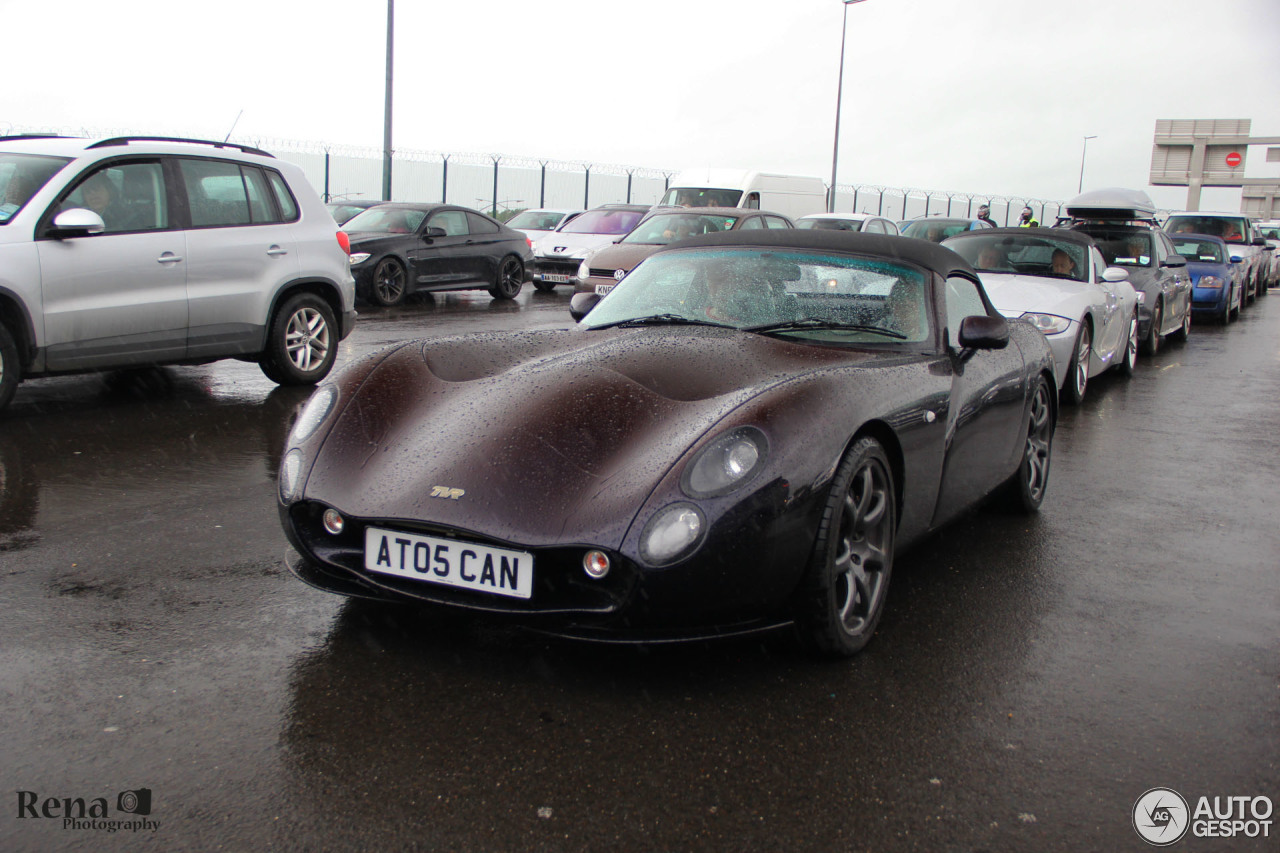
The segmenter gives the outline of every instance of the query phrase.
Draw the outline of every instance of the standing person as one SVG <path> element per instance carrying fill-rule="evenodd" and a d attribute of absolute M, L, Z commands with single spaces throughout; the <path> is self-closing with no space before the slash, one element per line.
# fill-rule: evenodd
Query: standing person
<path fill-rule="evenodd" d="M 1024 206 L 1020 216 L 1019 227 L 1039 227 L 1039 222 L 1034 218 L 1032 209 L 1028 206 Z"/>
<path fill-rule="evenodd" d="M 996 222 L 991 218 L 990 213 L 989 205 L 983 204 L 978 208 L 977 217 L 980 220 L 986 223 L 992 227 L 998 227 Z"/>

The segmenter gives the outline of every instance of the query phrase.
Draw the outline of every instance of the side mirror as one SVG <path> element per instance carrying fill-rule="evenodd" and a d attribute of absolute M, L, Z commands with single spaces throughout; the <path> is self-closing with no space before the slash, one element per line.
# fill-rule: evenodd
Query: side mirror
<path fill-rule="evenodd" d="M 1009 341 L 1009 329 L 1007 320 L 1002 317 L 995 317 L 984 315 L 967 316 L 961 321 L 958 337 L 959 343 L 963 348 L 980 350 L 1005 348 Z"/>
<path fill-rule="evenodd" d="M 1179 255 L 1170 255 L 1160 266 L 1169 267 L 1186 267 L 1186 259 Z"/>
<path fill-rule="evenodd" d="M 580 322 L 595 306 L 602 298 L 599 294 L 586 292 L 588 293 L 577 293 L 571 298 L 570 307 L 570 313 L 575 322 Z"/>
<path fill-rule="evenodd" d="M 105 224 L 100 215 L 93 211 L 81 208 L 71 208 L 60 213 L 53 219 L 50 236 L 59 239 L 102 233 L 105 229 Z"/>
<path fill-rule="evenodd" d="M 1257 246 L 1261 246 L 1265 245 L 1265 239 L 1261 237 L 1255 237 L 1252 241 L 1251 245 Z"/>
<path fill-rule="evenodd" d="M 1129 275 L 1128 271 L 1120 267 L 1110 266 L 1103 271 L 1102 278 L 1105 282 L 1116 283 L 1129 280 Z"/>
<path fill-rule="evenodd" d="M 1268 243 L 1261 248 L 1265 252 L 1272 252 L 1275 250 L 1275 246 L 1272 245 Z"/>
<path fill-rule="evenodd" d="M 1243 262 L 1243 257 L 1236 255 L 1230 255 L 1230 263 L 1235 264 L 1239 264 Z"/>
<path fill-rule="evenodd" d="M 428 226 L 424 232 L 424 239 L 429 240 L 435 238 L 448 236 L 446 230 L 443 228 L 435 226 Z"/>

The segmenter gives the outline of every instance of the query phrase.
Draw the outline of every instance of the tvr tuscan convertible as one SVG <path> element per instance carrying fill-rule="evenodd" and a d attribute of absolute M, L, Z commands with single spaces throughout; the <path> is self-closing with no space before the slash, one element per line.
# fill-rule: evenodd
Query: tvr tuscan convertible
<path fill-rule="evenodd" d="M 1043 335 L 1026 322 L 1005 320 L 991 306 L 974 271 L 955 253 L 926 241 L 839 231 L 755 231 L 707 235 L 666 246 L 642 262 L 606 296 L 578 293 L 571 304 L 578 326 L 562 330 L 475 334 L 400 344 L 354 363 L 316 390 L 294 427 L 280 468 L 279 508 L 294 574 L 316 587 L 351 597 L 424 602 L 516 617 L 532 627 L 569 637 L 619 642 L 658 642 L 794 626 L 804 645 L 821 656 L 850 656 L 870 641 L 882 612 L 896 553 L 995 491 L 1003 490 L 1014 506 L 1033 512 L 1046 494 L 1057 411 L 1053 358 Z"/>

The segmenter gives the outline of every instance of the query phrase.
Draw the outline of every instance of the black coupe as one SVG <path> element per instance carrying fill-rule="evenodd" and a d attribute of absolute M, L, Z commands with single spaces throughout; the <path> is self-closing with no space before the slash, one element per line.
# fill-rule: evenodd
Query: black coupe
<path fill-rule="evenodd" d="M 578 293 L 571 304 L 580 325 L 564 330 L 477 334 L 401 344 L 350 366 L 316 390 L 289 439 L 279 476 L 281 520 L 292 546 L 289 567 L 309 584 L 340 594 L 391 601 L 421 601 L 509 616 L 553 633 L 586 639 L 650 642 L 794 626 L 807 647 L 822 655 L 852 655 L 870 640 L 883 608 L 896 553 L 998 489 L 1024 511 L 1038 508 L 1046 491 L 1057 406 L 1052 357 L 1044 336 L 1024 321 L 1006 321 L 991 307 L 973 270 L 952 251 L 923 241 L 839 231 L 787 231 L 719 233 L 671 244 L 640 263 L 607 297 Z"/>

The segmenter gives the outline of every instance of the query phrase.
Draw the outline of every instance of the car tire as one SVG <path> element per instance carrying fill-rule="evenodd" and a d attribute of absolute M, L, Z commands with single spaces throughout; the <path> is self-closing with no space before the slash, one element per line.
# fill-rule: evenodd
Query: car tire
<path fill-rule="evenodd" d="M 1148 333 L 1142 345 L 1143 355 L 1153 356 L 1159 352 L 1161 341 L 1160 327 L 1163 321 L 1163 309 L 1162 302 L 1157 300 L 1153 309 Z"/>
<path fill-rule="evenodd" d="M 1080 405 L 1083 401 L 1089 380 L 1088 364 L 1092 349 L 1092 331 L 1088 322 L 1082 322 L 1072 354 L 1071 363 L 1068 367 L 1069 372 L 1063 390 L 1064 400 L 1073 405 Z"/>
<path fill-rule="evenodd" d="M 1136 312 L 1131 318 L 1128 330 L 1124 353 L 1119 364 L 1119 371 L 1122 376 L 1129 378 L 1135 374 L 1139 346 L 1138 333 L 1138 320 Z"/>
<path fill-rule="evenodd" d="M 539 292 L 548 293 L 554 292 L 556 285 L 554 282 L 550 282 L 539 280 L 534 282 L 535 289 Z"/>
<path fill-rule="evenodd" d="M 390 257 L 380 260 L 374 270 L 370 287 L 370 300 L 381 307 L 392 307 L 400 304 L 404 301 L 407 290 L 407 274 L 404 266 L 397 258 Z"/>
<path fill-rule="evenodd" d="M 322 298 L 311 293 L 298 293 L 288 298 L 275 313 L 268 331 L 267 348 L 259 362 L 264 375 L 278 384 L 291 386 L 315 384 L 323 379 L 330 371 L 336 359 L 338 335 L 332 309 Z"/>
<path fill-rule="evenodd" d="M 1234 317 L 1234 313 L 1231 307 L 1231 299 L 1229 288 L 1224 303 L 1224 308 L 1218 319 L 1224 327 L 1228 325 Z"/>
<path fill-rule="evenodd" d="M 1171 339 L 1178 343 L 1186 343 L 1189 337 L 1191 324 L 1191 315 L 1190 306 L 1188 305 L 1185 311 L 1183 321 L 1179 329 L 1174 331 L 1171 335 Z"/>
<path fill-rule="evenodd" d="M 860 651 L 871 639 L 883 611 L 893 564 L 896 511 L 895 485 L 889 460 L 881 444 L 873 438 L 865 437 L 857 441 L 844 456 L 834 478 L 820 522 L 810 563 L 797 595 L 794 615 L 798 638 L 808 651 L 822 657 L 848 657 Z"/>
<path fill-rule="evenodd" d="M 4 409 L 10 402 L 22 377 L 22 366 L 20 362 L 17 345 L 10 331 L 4 324 L 0 322 L 0 412 Z"/>
<path fill-rule="evenodd" d="M 1049 383 L 1042 375 L 1039 379 L 1031 401 L 1023 457 L 1017 470 L 1005 486 L 1011 508 L 1020 513 L 1030 514 L 1038 511 L 1042 503 L 1048 486 L 1055 421 Z"/>
<path fill-rule="evenodd" d="M 489 290 L 490 295 L 496 299 L 513 299 L 518 295 L 523 286 L 524 276 L 524 267 L 520 259 L 514 256 L 507 256 L 500 262 L 494 285 Z"/>

